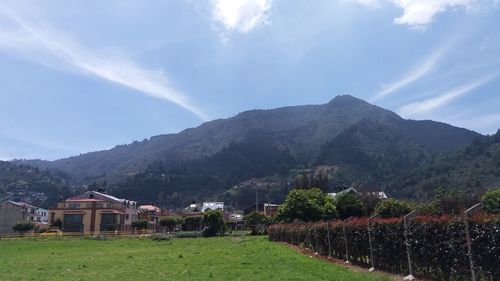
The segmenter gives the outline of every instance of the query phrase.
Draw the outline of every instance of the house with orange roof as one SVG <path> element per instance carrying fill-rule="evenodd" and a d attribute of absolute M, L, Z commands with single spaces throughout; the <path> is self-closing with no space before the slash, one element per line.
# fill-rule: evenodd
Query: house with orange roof
<path fill-rule="evenodd" d="M 93 191 L 88 191 L 83 194 L 66 199 L 64 202 L 58 203 L 56 208 L 49 209 L 49 223 L 54 224 L 58 219 L 61 223 L 63 232 L 70 232 L 86 234 L 96 234 L 105 231 L 132 231 L 132 221 L 138 220 L 138 207 L 135 201 L 115 197 L 103 192 Z"/>

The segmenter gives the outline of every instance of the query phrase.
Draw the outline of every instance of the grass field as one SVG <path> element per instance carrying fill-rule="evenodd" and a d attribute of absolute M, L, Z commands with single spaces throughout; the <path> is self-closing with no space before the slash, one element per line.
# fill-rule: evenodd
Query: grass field
<path fill-rule="evenodd" d="M 264 237 L 224 237 L 218 238 L 174 239 L 167 241 L 155 241 L 145 238 L 119 238 L 102 241 L 85 238 L 48 238 L 5 240 L 0 240 L 0 280 L 131 280 L 338 280 L 372 280 L 389 281 L 387 278 L 372 274 L 355 272 L 296 252 L 286 246 L 270 242 Z"/>

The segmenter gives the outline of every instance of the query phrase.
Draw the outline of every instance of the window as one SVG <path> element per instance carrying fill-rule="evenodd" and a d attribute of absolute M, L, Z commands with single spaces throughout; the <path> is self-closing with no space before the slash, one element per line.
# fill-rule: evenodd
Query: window
<path fill-rule="evenodd" d="M 107 208 L 112 208 L 112 204 L 108 203 L 107 206 Z"/>
<path fill-rule="evenodd" d="M 129 214 L 126 214 L 126 220 L 130 219 L 129 218 Z"/>
<path fill-rule="evenodd" d="M 51 224 L 54 223 L 55 219 L 55 214 L 56 213 L 52 212 L 50 214 L 50 220 Z"/>
<path fill-rule="evenodd" d="M 69 208 L 80 208 L 80 204 L 78 203 L 69 203 Z"/>
<path fill-rule="evenodd" d="M 92 208 L 92 203 L 87 203 L 86 206 L 88 208 Z"/>
<path fill-rule="evenodd" d="M 103 203 L 101 202 L 97 202 L 96 204 L 96 208 L 103 208 Z"/>

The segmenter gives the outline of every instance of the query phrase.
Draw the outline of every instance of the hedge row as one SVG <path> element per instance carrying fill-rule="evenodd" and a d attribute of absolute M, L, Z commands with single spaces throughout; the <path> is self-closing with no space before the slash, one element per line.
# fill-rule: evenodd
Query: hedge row
<path fill-rule="evenodd" d="M 408 221 L 408 236 L 414 276 L 435 280 L 470 280 L 470 268 L 466 242 L 465 223 L 458 217 L 436 217 L 420 216 Z M 269 227 L 269 240 L 285 242 L 295 245 L 309 248 L 323 255 L 329 255 L 341 259 L 346 259 L 346 249 L 345 236 L 347 241 L 348 260 L 353 263 L 367 267 L 371 266 L 367 218 L 357 218 L 344 221 L 331 221 L 327 222 L 276 224 Z M 404 231 L 403 218 L 393 218 L 391 219 L 373 219 L 370 223 L 370 232 L 373 249 L 373 262 L 376 269 L 382 270 L 405 275 L 409 273 Z M 474 216 L 469 221 L 469 227 L 472 240 L 472 256 L 478 280 L 500 280 L 500 216 Z"/>

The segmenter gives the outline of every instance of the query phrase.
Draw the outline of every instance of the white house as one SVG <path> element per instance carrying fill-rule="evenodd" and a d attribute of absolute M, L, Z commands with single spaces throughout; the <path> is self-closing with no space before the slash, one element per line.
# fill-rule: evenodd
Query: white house
<path fill-rule="evenodd" d="M 224 211 L 224 202 L 204 202 L 202 206 L 202 207 L 201 211 L 204 212 L 209 209 L 212 210 L 220 209 L 220 210 Z"/>

